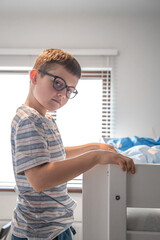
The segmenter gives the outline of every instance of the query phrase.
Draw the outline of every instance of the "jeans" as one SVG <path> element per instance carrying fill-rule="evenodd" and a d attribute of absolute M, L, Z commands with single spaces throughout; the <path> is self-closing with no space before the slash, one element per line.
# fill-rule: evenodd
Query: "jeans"
<path fill-rule="evenodd" d="M 52 240 L 73 240 L 72 237 L 71 231 L 75 236 L 76 232 L 75 229 L 72 227 L 69 228 L 65 231 L 59 235 L 55 238 Z M 27 238 L 21 238 L 17 237 L 12 234 L 11 239 L 12 240 L 27 240 Z"/>

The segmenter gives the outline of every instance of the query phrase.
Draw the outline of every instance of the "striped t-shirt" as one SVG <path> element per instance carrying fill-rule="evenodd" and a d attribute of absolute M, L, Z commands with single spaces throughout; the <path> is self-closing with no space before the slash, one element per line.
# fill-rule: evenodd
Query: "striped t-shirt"
<path fill-rule="evenodd" d="M 71 198 L 68 194 L 66 184 L 63 184 L 44 191 L 38 192 L 33 189 L 25 176 L 24 171 L 26 170 L 49 162 L 65 160 L 65 152 L 59 132 L 55 123 L 51 116 L 47 115 L 44 117 L 35 110 L 23 104 L 18 110 L 12 122 L 11 131 L 12 159 L 18 194 L 17 204 L 14 213 L 12 227 L 12 233 L 18 237 L 32 239 L 46 239 L 51 240 L 71 226 L 73 219 L 73 211 L 76 207 L 76 203 Z"/>

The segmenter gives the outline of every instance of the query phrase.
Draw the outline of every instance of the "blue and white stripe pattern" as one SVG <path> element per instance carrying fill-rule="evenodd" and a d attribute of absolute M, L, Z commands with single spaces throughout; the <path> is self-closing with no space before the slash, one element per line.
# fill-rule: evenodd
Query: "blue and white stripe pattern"
<path fill-rule="evenodd" d="M 73 211 L 77 204 L 71 199 L 67 192 L 66 184 L 63 184 L 45 191 L 37 192 L 33 189 L 27 180 L 24 173 L 25 170 L 50 162 L 65 160 L 65 152 L 61 138 L 55 122 L 50 115 L 43 117 L 37 111 L 24 105 L 22 105 L 18 110 L 12 122 L 11 131 L 11 140 L 13 164 L 18 193 L 18 197 L 16 209 L 14 211 L 13 222 L 12 226 L 14 235 L 21 238 L 25 237 L 29 239 L 46 239 L 51 240 L 71 226 L 73 219 Z"/>

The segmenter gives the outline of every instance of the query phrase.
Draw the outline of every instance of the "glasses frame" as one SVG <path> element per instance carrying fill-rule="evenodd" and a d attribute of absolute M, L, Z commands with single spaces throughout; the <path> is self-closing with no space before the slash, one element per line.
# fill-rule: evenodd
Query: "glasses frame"
<path fill-rule="evenodd" d="M 58 91 L 62 91 L 62 90 L 66 89 L 66 97 L 69 99 L 73 99 L 78 93 L 78 92 L 75 87 L 71 86 L 69 86 L 67 85 L 65 80 L 62 78 L 56 75 L 54 75 L 42 70 L 38 70 L 39 72 L 45 75 L 47 75 L 54 78 L 53 81 L 53 88 Z M 60 79 L 64 82 L 65 86 L 60 89 L 57 89 L 55 86 L 55 82 L 58 77 Z M 74 97 L 67 96 L 67 91 L 68 93 L 70 88 L 74 89 L 74 91 L 72 93 L 76 94 L 74 95 L 72 96 Z"/>

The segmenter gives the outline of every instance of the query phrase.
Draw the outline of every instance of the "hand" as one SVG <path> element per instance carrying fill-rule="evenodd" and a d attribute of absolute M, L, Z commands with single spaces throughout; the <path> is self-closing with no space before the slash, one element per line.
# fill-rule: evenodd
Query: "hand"
<path fill-rule="evenodd" d="M 115 148 L 111 145 L 102 143 L 97 143 L 98 147 L 98 149 L 112 151 L 113 152 L 117 152 Z"/>
<path fill-rule="evenodd" d="M 135 165 L 132 159 L 122 155 L 121 154 L 109 151 L 99 151 L 99 164 L 115 164 L 120 166 L 122 170 L 122 171 L 126 171 L 130 172 L 129 171 L 133 174 L 135 173 Z"/>

